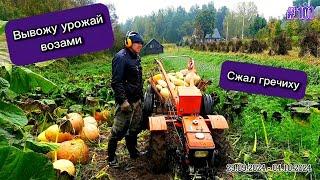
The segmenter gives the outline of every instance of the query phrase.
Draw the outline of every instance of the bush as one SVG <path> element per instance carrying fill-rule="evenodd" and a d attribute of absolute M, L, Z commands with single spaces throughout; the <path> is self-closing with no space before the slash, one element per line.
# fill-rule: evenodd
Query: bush
<path fill-rule="evenodd" d="M 232 51 L 233 52 L 238 52 L 242 46 L 242 41 L 240 40 L 236 40 L 234 44 L 233 42 Z"/>
<path fill-rule="evenodd" d="M 257 40 L 253 39 L 252 41 L 251 39 L 251 43 L 250 41 L 248 52 L 251 53 L 259 53 L 263 52 L 263 47 L 262 43 Z"/>
<path fill-rule="evenodd" d="M 280 55 L 284 55 L 288 54 L 288 50 L 292 49 L 291 43 L 289 38 L 287 37 L 285 33 L 280 33 L 280 34 L 276 36 L 273 40 L 272 45 L 272 49 L 276 54 Z"/>
<path fill-rule="evenodd" d="M 241 48 L 238 50 L 243 53 L 247 53 L 249 48 L 249 43 L 246 41 L 245 40 L 242 44 Z"/>
<path fill-rule="evenodd" d="M 320 57 L 320 44 L 319 35 L 315 32 L 307 32 L 307 33 L 303 39 L 302 40 L 300 44 L 301 50 L 300 48 L 299 57 L 304 56 L 308 53 L 316 57 Z"/>

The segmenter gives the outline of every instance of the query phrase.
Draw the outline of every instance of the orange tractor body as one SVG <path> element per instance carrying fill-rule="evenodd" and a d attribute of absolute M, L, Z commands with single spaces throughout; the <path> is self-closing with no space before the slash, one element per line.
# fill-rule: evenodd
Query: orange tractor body
<path fill-rule="evenodd" d="M 214 157 L 217 147 L 214 140 L 213 132 L 216 130 L 220 132 L 228 128 L 228 124 L 225 118 L 220 115 L 209 115 L 211 114 L 200 115 L 204 106 L 213 106 L 213 104 L 207 104 L 207 100 L 203 98 L 208 96 L 203 93 L 203 82 L 201 87 L 195 87 L 192 82 L 190 87 L 178 87 L 176 92 L 174 91 L 168 76 L 163 67 L 161 62 L 157 60 L 158 65 L 170 92 L 170 99 L 166 99 L 162 97 L 156 87 L 155 82 L 150 78 L 151 87 L 145 96 L 145 108 L 148 109 L 145 114 L 149 114 L 149 129 L 151 133 L 151 137 L 159 137 L 164 138 L 166 133 L 170 133 L 172 131 L 177 134 L 178 140 L 176 141 L 180 142 L 181 146 L 175 149 L 173 154 L 177 154 L 178 151 L 182 155 L 176 160 L 183 164 L 184 164 L 185 170 L 191 177 L 204 177 L 209 175 L 204 172 L 211 171 L 213 167 L 209 166 L 207 162 L 211 162 Z M 159 161 L 156 156 L 156 160 L 152 162 L 156 169 L 167 167 L 166 160 L 167 157 L 162 157 L 164 160 Z M 195 72 L 194 60 L 190 60 L 188 64 L 188 71 Z M 159 140 L 154 141 L 155 138 L 151 138 L 150 147 L 155 148 L 159 144 Z M 152 152 L 156 153 L 157 149 L 153 149 Z M 170 139 L 164 139 L 164 141 L 170 141 Z M 159 109 L 160 105 L 160 112 L 154 109 Z M 171 143 L 166 143 L 169 147 Z M 152 103 L 148 102 L 152 100 Z"/>

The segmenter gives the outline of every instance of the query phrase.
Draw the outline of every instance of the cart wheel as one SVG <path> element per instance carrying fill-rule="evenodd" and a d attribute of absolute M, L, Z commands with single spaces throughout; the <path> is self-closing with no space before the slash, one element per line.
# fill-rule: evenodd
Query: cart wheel
<path fill-rule="evenodd" d="M 151 155 L 150 163 L 152 170 L 155 174 L 163 173 L 167 171 L 168 167 L 167 161 L 166 142 L 166 133 L 164 132 L 151 132 L 150 139 L 150 146 L 149 144 L 150 151 L 150 157 Z"/>
<path fill-rule="evenodd" d="M 209 115 L 213 113 L 213 109 L 214 101 L 212 97 L 208 94 L 204 94 L 202 98 L 202 103 L 201 114 L 205 116 L 205 115 Z"/>

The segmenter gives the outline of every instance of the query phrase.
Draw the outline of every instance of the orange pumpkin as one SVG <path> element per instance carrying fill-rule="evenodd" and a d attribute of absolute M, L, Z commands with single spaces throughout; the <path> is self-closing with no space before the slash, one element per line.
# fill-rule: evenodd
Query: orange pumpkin
<path fill-rule="evenodd" d="M 77 113 L 70 113 L 66 115 L 66 119 L 70 120 L 71 123 L 74 129 L 76 134 L 79 134 L 77 133 L 81 132 L 82 129 L 84 125 L 84 123 L 83 119 L 81 115 Z"/>
<path fill-rule="evenodd" d="M 80 134 L 81 139 L 86 140 L 93 141 L 97 139 L 98 139 L 99 135 L 99 131 L 97 127 L 95 125 L 91 124 L 86 124 L 83 128 Z"/>
<path fill-rule="evenodd" d="M 74 140 L 62 142 L 60 145 L 60 146 L 57 151 L 57 159 L 65 159 L 69 160 L 75 164 L 78 163 L 85 164 L 88 162 L 89 158 L 89 149 L 88 147 L 83 140 L 79 139 L 74 139 Z"/>

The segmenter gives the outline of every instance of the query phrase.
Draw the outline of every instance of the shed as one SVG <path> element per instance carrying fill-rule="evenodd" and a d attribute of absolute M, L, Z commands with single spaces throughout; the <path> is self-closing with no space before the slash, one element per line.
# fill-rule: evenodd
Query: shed
<path fill-rule="evenodd" d="M 213 33 L 212 38 L 216 41 L 217 41 L 221 40 L 221 36 L 217 28 L 214 29 L 214 35 Z"/>
<path fill-rule="evenodd" d="M 164 48 L 163 45 L 162 45 L 155 39 L 151 39 L 143 48 L 141 53 L 142 55 L 155 54 L 159 54 L 164 52 L 163 49 Z"/>
<path fill-rule="evenodd" d="M 205 37 L 205 41 L 207 42 L 220 41 L 221 40 L 221 36 L 217 28 L 216 29 L 215 27 L 214 32 L 213 34 L 206 34 Z"/>

